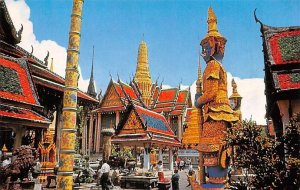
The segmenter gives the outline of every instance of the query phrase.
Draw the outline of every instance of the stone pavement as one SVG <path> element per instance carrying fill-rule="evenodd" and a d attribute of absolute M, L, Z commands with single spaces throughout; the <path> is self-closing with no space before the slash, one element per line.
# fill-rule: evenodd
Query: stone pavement
<path fill-rule="evenodd" d="M 179 183 L 180 189 L 181 190 L 191 190 L 191 187 L 185 187 L 188 185 L 187 176 L 187 170 L 181 170 L 183 171 L 179 171 L 180 179 Z M 74 187 L 74 190 L 78 189 L 83 190 L 94 190 L 98 189 L 101 190 L 101 187 L 97 187 L 96 184 L 97 183 L 91 183 L 87 184 L 82 184 L 78 187 Z M 168 170 L 164 170 L 164 172 L 165 178 L 170 179 L 171 179 L 172 173 L 172 171 Z M 43 184 L 43 190 L 54 190 L 55 188 L 54 184 L 52 183 L 50 187 L 53 187 L 51 188 L 45 188 L 45 185 L 47 184 Z M 113 186 L 115 187 L 111 187 L 111 190 L 122 190 L 124 189 L 118 186 Z M 126 188 L 126 190 L 140 190 L 138 189 L 130 189 Z M 152 188 L 152 190 L 158 190 L 158 188 Z M 171 187 L 170 190 L 172 189 Z"/>

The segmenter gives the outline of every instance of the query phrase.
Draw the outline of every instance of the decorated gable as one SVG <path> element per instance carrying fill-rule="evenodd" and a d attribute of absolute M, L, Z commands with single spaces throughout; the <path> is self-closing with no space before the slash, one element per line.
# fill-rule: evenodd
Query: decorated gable
<path fill-rule="evenodd" d="M 295 63 L 299 63 L 300 61 L 300 27 L 270 27 L 264 26 L 264 31 L 267 43 L 266 45 L 267 45 L 270 62 L 273 65 L 288 64 Z"/>
<path fill-rule="evenodd" d="M 105 96 L 103 101 L 102 102 L 101 108 L 102 107 L 112 107 L 123 106 L 123 104 L 119 96 L 119 95 L 116 90 L 113 86 L 114 85 L 110 85 L 110 88 L 108 90 L 106 95 Z"/>
<path fill-rule="evenodd" d="M 139 119 L 134 111 L 135 110 L 131 110 L 131 111 L 128 118 L 120 132 L 120 134 L 134 134 L 141 133 L 145 132 L 145 130 L 142 125 Z"/>
<path fill-rule="evenodd" d="M 4 99 L 20 102 L 33 105 L 40 105 L 38 101 L 35 89 L 32 82 L 31 75 L 30 75 L 26 61 L 22 59 L 17 59 L 0 57 L 0 97 Z"/>

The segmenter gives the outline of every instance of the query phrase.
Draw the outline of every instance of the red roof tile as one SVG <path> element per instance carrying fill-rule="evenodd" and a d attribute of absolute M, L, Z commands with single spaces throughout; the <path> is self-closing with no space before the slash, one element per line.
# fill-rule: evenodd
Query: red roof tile
<path fill-rule="evenodd" d="M 181 115 L 182 114 L 182 110 L 173 110 L 173 112 L 172 110 L 170 114 L 173 115 Z"/>
<path fill-rule="evenodd" d="M 120 83 L 122 86 L 125 92 L 130 98 L 134 99 L 138 99 L 137 96 L 132 87 L 127 84 L 123 83 Z"/>
<path fill-rule="evenodd" d="M 185 103 L 187 99 L 188 91 L 179 91 L 179 95 L 178 95 L 176 104 L 185 104 Z"/>
<path fill-rule="evenodd" d="M 4 105 L 0 105 L 0 115 L 1 117 L 5 117 L 17 119 L 33 121 L 33 122 L 49 124 L 52 123 L 48 119 L 42 116 L 31 110 L 30 110 L 23 108 L 10 106 Z"/>
<path fill-rule="evenodd" d="M 0 74 L 4 77 L 0 77 L 0 96 L 1 98 L 34 105 L 40 105 L 38 101 L 37 97 L 32 81 L 30 73 L 29 73 L 27 64 L 24 60 L 18 59 L 0 57 Z"/>
<path fill-rule="evenodd" d="M 174 88 L 172 89 L 163 89 L 161 90 L 158 98 L 158 102 L 162 102 L 175 101 L 176 96 L 178 91 L 178 89 Z"/>
<path fill-rule="evenodd" d="M 113 80 L 113 84 L 117 92 L 121 98 L 126 98 L 126 97 L 122 89 L 122 88 L 119 83 L 118 83 L 114 81 Z"/>
<path fill-rule="evenodd" d="M 160 108 L 163 107 L 161 108 L 170 107 L 174 107 L 174 103 L 172 102 L 167 102 L 165 103 L 157 103 L 155 106 L 155 108 Z"/>

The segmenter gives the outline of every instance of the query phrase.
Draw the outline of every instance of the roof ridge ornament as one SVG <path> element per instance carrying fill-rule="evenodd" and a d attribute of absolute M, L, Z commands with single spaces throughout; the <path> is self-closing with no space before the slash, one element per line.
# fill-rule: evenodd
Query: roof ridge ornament
<path fill-rule="evenodd" d="M 31 45 L 31 51 L 29 55 L 29 57 L 32 57 L 34 50 L 33 45 Z"/>
<path fill-rule="evenodd" d="M 260 23 L 260 24 L 262 28 L 264 24 L 257 18 L 256 13 L 257 8 L 255 8 L 254 13 L 254 17 L 257 24 L 257 22 Z"/>
<path fill-rule="evenodd" d="M 49 51 L 47 51 L 47 54 L 45 58 L 44 59 L 44 63 L 47 67 L 48 65 L 48 61 L 49 55 Z"/>
<path fill-rule="evenodd" d="M 18 30 L 17 35 L 18 40 L 21 41 L 21 38 L 23 30 L 23 26 L 21 23 L 21 28 Z"/>

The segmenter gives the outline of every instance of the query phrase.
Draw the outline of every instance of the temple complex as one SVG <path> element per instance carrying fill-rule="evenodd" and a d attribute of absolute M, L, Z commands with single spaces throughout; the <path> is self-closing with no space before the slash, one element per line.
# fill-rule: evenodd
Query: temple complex
<path fill-rule="evenodd" d="M 146 42 L 142 41 L 139 46 L 138 51 L 136 72 L 133 79 L 128 84 L 119 79 L 116 81 L 111 78 L 106 91 L 101 101 L 99 108 L 92 111 L 91 117 L 94 123 L 93 128 L 91 125 L 90 129 L 95 129 L 89 133 L 95 135 L 89 137 L 91 153 L 95 153 L 95 155 L 99 155 L 103 142 L 103 138 L 100 134 L 101 130 L 112 126 L 116 128 L 121 128 L 120 123 L 121 118 L 127 117 L 127 109 L 133 106 L 134 108 L 139 107 L 145 109 L 152 114 L 159 114 L 163 116 L 171 129 L 180 142 L 182 138 L 183 128 L 187 108 L 191 108 L 191 101 L 189 89 L 180 89 L 180 87 L 176 88 L 163 89 L 162 84 L 158 85 L 157 80 L 154 84 L 151 79 L 148 60 L 148 50 Z M 168 144 L 167 140 L 164 144 Z M 116 142 L 114 139 L 112 142 Z"/>

